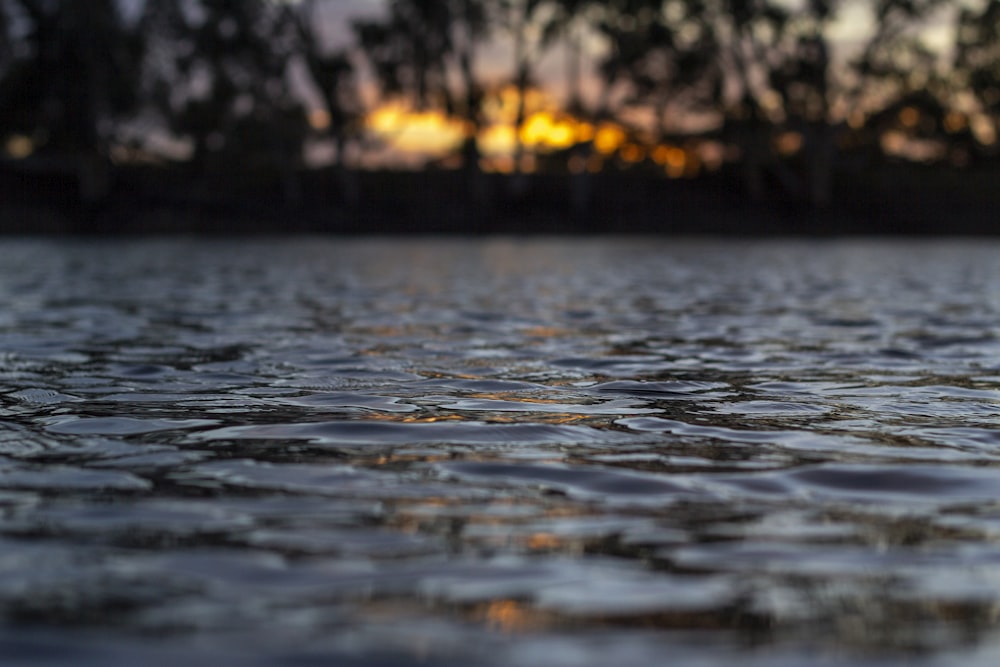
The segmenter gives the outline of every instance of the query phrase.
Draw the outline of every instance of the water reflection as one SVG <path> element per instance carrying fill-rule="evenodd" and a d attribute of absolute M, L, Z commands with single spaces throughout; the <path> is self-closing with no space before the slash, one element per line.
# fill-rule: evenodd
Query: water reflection
<path fill-rule="evenodd" d="M 82 664 L 203 657 L 217 664 L 258 664 L 325 658 L 352 665 L 381 656 L 389 664 L 648 664 L 668 653 L 686 664 L 798 664 L 829 655 L 828 664 L 991 664 L 1000 650 L 997 472 L 1000 265 L 995 244 L 982 242 L 717 243 L 603 239 L 599 241 L 321 240 L 266 242 L 144 241 L 109 243 L 10 241 L 0 247 L 0 381 L 0 653 L 51 665 L 72 653 Z"/>

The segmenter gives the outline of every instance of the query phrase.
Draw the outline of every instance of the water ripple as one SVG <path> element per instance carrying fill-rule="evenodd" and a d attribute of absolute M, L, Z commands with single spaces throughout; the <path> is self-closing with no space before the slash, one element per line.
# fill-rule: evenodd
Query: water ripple
<path fill-rule="evenodd" d="M 406 423 L 359 421 L 334 421 L 326 422 L 234 426 L 198 433 L 199 440 L 306 440 L 315 444 L 332 446 L 369 445 L 385 446 L 442 443 L 476 445 L 522 445 L 608 443 L 627 439 L 625 435 L 585 426 L 534 423 L 500 424 L 478 421 L 439 421 Z"/>
<path fill-rule="evenodd" d="M 678 239 L 365 239 L 285 240 L 4 241 L 0 246 L 0 655 L 13 664 L 134 664 L 649 665 L 670 659 L 689 665 L 995 665 L 1000 568 L 1000 368 L 997 364 L 1000 268 L 996 244 L 988 241 L 705 241 Z"/>

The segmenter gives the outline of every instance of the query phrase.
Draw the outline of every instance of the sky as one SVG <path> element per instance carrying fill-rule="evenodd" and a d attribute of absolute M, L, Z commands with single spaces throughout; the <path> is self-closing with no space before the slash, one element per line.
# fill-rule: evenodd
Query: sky
<path fill-rule="evenodd" d="M 329 22 L 330 27 L 329 38 L 335 43 L 341 44 L 350 42 L 352 38 L 351 33 L 350 20 L 367 16 L 376 17 L 382 14 L 386 3 L 382 0 L 334 0 L 322 3 L 322 9 L 324 16 Z"/>

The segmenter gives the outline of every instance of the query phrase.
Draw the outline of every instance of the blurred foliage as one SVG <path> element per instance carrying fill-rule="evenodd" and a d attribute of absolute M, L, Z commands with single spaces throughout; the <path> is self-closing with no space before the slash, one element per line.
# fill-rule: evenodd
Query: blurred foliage
<path fill-rule="evenodd" d="M 310 140 L 329 138 L 340 169 L 351 146 L 362 146 L 369 111 L 391 101 L 460 121 L 466 129 L 463 163 L 478 170 L 480 151 L 476 140 L 488 122 L 485 110 L 506 90 L 517 90 L 514 115 L 515 167 L 520 167 L 529 92 L 553 81 L 554 62 L 563 68 L 563 112 L 591 125 L 613 120 L 630 140 L 652 147 L 698 135 L 731 148 L 726 155 L 744 168 L 747 194 L 758 197 L 767 178 L 776 179 L 791 196 L 823 205 L 842 152 L 882 158 L 912 141 L 937 142 L 927 154 L 962 165 L 995 160 L 1000 106 L 1000 0 L 805 0 L 794 5 L 776 0 L 386 0 L 383 15 L 354 22 L 352 42 L 333 45 L 323 27 L 323 11 L 332 0 L 145 0 L 134 6 L 111 0 L 0 0 L 0 146 L 29 141 L 32 151 L 107 157 L 115 147 L 158 133 L 171 136 L 190 149 L 184 161 L 197 173 L 237 169 L 266 169 L 280 175 L 290 198 Z M 869 22 L 851 40 L 834 40 L 835 26 L 850 6 L 866 10 Z M 926 31 L 945 20 L 953 24 L 954 43 L 932 47 Z"/>
<path fill-rule="evenodd" d="M 150 44 L 158 42 L 162 53 L 168 53 L 149 74 L 153 83 L 152 100 L 172 131 L 193 141 L 192 161 L 201 168 L 214 156 L 224 156 L 227 164 L 266 159 L 286 161 L 299 150 L 306 133 L 306 112 L 291 90 L 287 71 L 298 47 L 298 35 L 285 7 L 262 0 L 195 0 L 183 6 L 173 0 L 147 0 L 143 32 Z"/>
<path fill-rule="evenodd" d="M 0 82 L 0 133 L 7 135 L 15 133 L 29 136 L 38 144 L 73 151 L 98 151 L 113 138 L 116 123 L 138 109 L 141 102 L 138 94 L 140 70 L 137 64 L 142 61 L 142 35 L 126 26 L 116 3 L 112 0 L 90 0 L 86 2 L 31 0 L 10 0 L 2 5 L 0 25 L 4 30 L 0 62 L 3 66 Z"/>
<path fill-rule="evenodd" d="M 979 8 L 963 7 L 960 12 L 958 21 L 955 66 L 958 78 L 957 83 L 960 89 L 965 88 L 973 94 L 983 109 L 995 117 L 1000 115 L 1000 1 L 990 0 L 980 4 Z"/>

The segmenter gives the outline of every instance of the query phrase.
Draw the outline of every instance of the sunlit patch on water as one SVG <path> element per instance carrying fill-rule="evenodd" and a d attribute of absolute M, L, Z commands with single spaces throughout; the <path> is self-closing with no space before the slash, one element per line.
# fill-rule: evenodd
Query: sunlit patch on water
<path fill-rule="evenodd" d="M 314 240 L 269 242 L 143 241 L 109 243 L 5 241 L 0 250 L 0 655 L 33 664 L 266 664 L 324 661 L 338 664 L 649 665 L 669 656 L 680 664 L 997 664 L 1000 648 L 995 612 L 1000 600 L 1000 250 L 994 242 L 714 242 L 658 240 Z"/>

